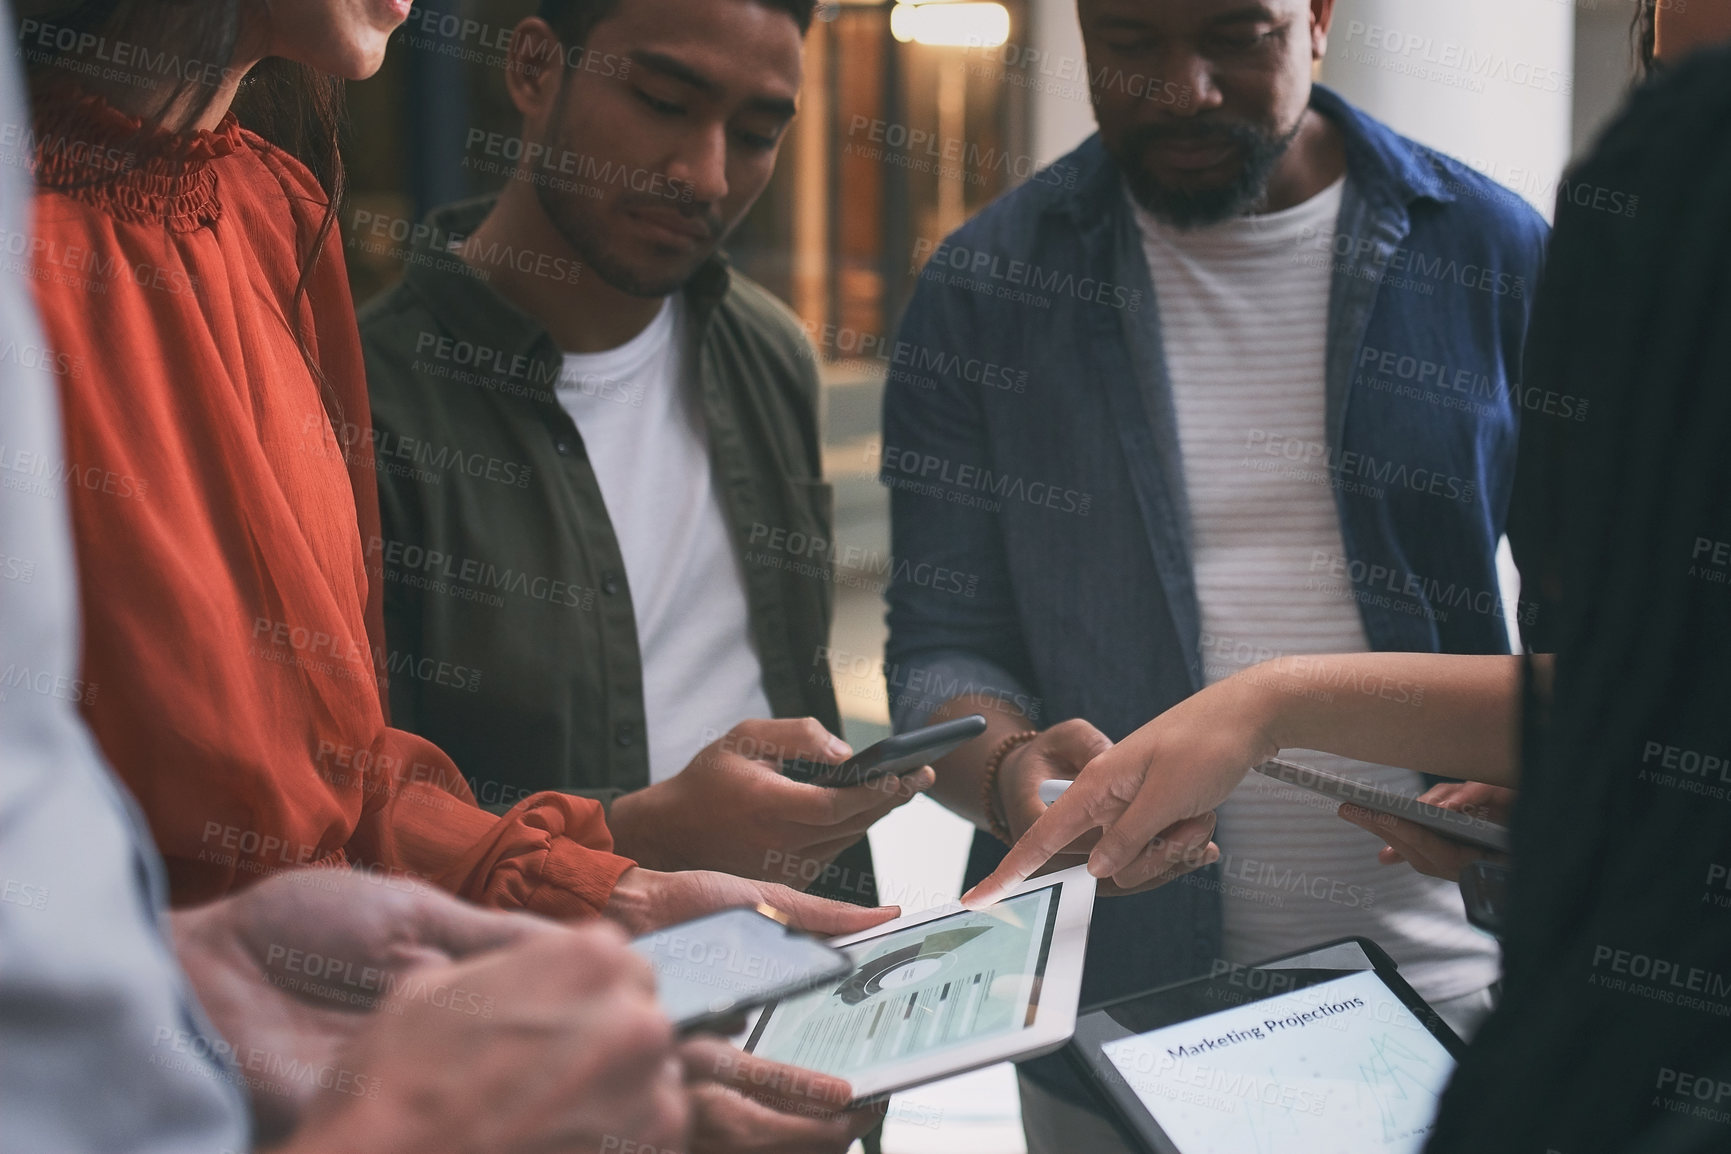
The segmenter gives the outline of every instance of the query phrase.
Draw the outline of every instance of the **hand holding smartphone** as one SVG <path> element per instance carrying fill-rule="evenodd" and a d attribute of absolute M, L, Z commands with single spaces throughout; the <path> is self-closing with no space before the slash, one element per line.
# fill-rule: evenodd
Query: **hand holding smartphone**
<path fill-rule="evenodd" d="M 803 759 L 791 759 L 782 761 L 782 774 L 794 780 L 830 788 L 847 788 L 870 783 L 892 774 L 901 775 L 913 772 L 936 761 L 987 730 L 985 716 L 976 714 L 890 737 L 871 746 L 839 764 L 832 765 Z"/>
<path fill-rule="evenodd" d="M 678 1030 L 685 1033 L 721 1023 L 771 1002 L 847 976 L 853 968 L 846 954 L 801 931 L 790 928 L 780 911 L 763 905 L 723 910 L 641 936 L 630 947 L 651 962 L 656 972 L 658 1002 Z"/>

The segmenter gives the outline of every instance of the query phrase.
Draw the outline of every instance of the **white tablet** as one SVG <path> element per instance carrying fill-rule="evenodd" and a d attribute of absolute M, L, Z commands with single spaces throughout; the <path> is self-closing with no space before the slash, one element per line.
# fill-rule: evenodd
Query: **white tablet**
<path fill-rule="evenodd" d="M 1464 1045 L 1398 974 L 1394 961 L 1366 938 L 1339 940 L 1254 966 L 1217 963 L 1211 975 L 1114 1002 L 1081 1015 L 1067 1057 L 1080 1068 L 1137 1148 L 1149 1154 L 1420 1154 L 1433 1129 L 1438 1105 Z"/>
<path fill-rule="evenodd" d="M 955 903 L 903 917 L 863 933 L 832 941 L 851 956 L 856 969 L 841 981 L 767 1007 L 755 1023 L 743 1048 L 767 1058 L 848 1079 L 859 1103 L 1003 1061 L 1030 1058 L 1062 1047 L 1074 1029 L 1096 881 L 1082 865 L 1027 881 L 990 909 L 972 912 Z"/>
<path fill-rule="evenodd" d="M 1410 796 L 1395 793 L 1381 786 L 1276 758 L 1254 767 L 1257 772 L 1279 781 L 1375 812 L 1405 819 L 1446 837 L 1503 853 L 1510 852 L 1511 842 L 1508 828 L 1464 812 L 1431 805 Z"/>

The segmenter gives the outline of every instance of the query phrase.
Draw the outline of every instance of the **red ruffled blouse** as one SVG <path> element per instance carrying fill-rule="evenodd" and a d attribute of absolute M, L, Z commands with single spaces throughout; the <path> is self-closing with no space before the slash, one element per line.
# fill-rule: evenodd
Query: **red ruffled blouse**
<path fill-rule="evenodd" d="M 141 804 L 166 862 L 176 904 L 205 902 L 289 865 L 349 863 L 422 877 L 475 902 L 568 917 L 597 913 L 630 862 L 615 855 L 598 803 L 551 792 L 532 796 L 501 817 L 479 809 L 461 773 L 435 745 L 388 725 L 382 693 L 382 569 L 369 569 L 364 544 L 380 535 L 363 363 L 339 240 L 334 233 L 298 305 L 294 287 L 328 202 L 306 167 L 228 118 L 213 133 L 146 132 L 97 98 L 43 98 L 35 142 L 39 182 L 31 264 L 46 330 L 58 356 L 68 456 L 37 470 L 69 492 L 82 582 L 83 672 L 74 692 L 109 761 Z M 323 393 L 294 336 L 296 320 L 327 382 Z M 339 442 L 332 420 L 348 423 Z"/>

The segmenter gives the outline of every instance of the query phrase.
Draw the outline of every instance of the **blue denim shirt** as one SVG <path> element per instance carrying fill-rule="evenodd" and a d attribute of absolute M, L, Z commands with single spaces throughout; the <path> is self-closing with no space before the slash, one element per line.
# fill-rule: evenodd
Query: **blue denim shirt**
<path fill-rule="evenodd" d="M 1116 741 L 1204 685 L 1188 509 L 1155 293 L 1120 171 L 1096 135 L 1037 178 L 992 204 L 930 253 L 892 351 L 885 398 L 882 480 L 891 487 L 894 566 L 886 673 L 897 728 L 915 727 L 942 702 L 971 691 L 1018 704 L 1039 727 L 1084 717 Z M 1372 649 L 1496 654 L 1509 651 L 1494 558 L 1504 529 L 1522 408 L 1569 420 L 1556 397 L 1531 398 L 1518 382 L 1521 352 L 1548 231 L 1541 218 L 1510 191 L 1377 123 L 1318 86 L 1311 106 L 1340 127 L 1349 174 L 1336 230 L 1305 241 L 1293 256 L 1332 267 L 1326 378 L 1327 445 L 1300 446 L 1301 459 L 1332 474 L 1346 553 L 1312 558 L 1317 578 L 1353 587 Z M 1083 992 L 1085 1006 L 1207 971 L 1221 951 L 1219 880 L 1214 868 L 1138 897 L 1104 901 L 1096 908 Z M 969 863 L 970 882 L 1001 860 L 1004 847 L 978 834 Z M 1057 1088 L 1051 1059 L 1029 1071 Z"/>

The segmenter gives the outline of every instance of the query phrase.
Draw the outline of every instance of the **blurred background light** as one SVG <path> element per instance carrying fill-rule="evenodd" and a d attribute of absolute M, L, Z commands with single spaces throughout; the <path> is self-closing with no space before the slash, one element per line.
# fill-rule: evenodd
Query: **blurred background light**
<path fill-rule="evenodd" d="M 959 0 L 957 2 L 897 3 L 890 12 L 891 33 L 898 42 L 933 46 L 996 48 L 1006 43 L 1010 30 L 1009 10 L 1000 3 Z"/>

